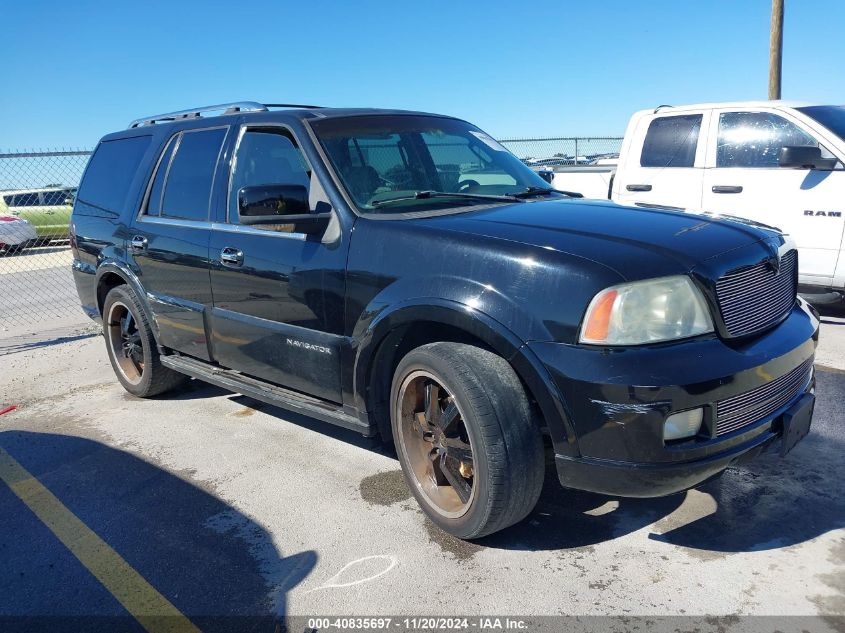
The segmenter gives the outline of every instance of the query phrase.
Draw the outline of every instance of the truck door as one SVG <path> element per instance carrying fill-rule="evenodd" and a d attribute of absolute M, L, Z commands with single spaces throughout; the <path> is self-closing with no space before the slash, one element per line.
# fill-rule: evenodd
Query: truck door
<path fill-rule="evenodd" d="M 700 139 L 706 138 L 706 126 L 709 120 L 709 114 L 704 112 L 689 112 L 641 117 L 626 134 L 631 135 L 631 149 L 618 169 L 613 187 L 613 200 L 621 204 L 669 206 L 689 210 L 698 210 L 700 206 L 705 145 Z"/>
<path fill-rule="evenodd" d="M 209 360 L 205 314 L 212 304 L 208 251 L 211 228 L 209 217 L 212 183 L 228 126 L 186 130 L 171 137 L 159 161 L 141 213 L 130 228 L 127 248 L 152 307 L 159 332 L 159 341 L 162 345 L 202 359 Z"/>
<path fill-rule="evenodd" d="M 791 235 L 798 245 L 802 283 L 820 285 L 831 283 L 835 272 L 845 226 L 842 201 L 845 197 L 845 172 L 841 168 L 827 171 L 778 167 L 780 149 L 785 146 L 821 146 L 815 136 L 798 121 L 790 119 L 787 113 L 756 111 L 722 110 L 715 114 L 704 180 L 703 207 L 706 211 L 736 215 L 776 227 Z M 823 155 L 833 155 L 821 144 Z"/>
<path fill-rule="evenodd" d="M 210 319 L 214 360 L 228 368 L 334 402 L 341 402 L 341 349 L 346 339 L 342 336 L 346 261 L 348 242 L 343 231 L 337 231 L 333 239 L 292 232 L 292 226 L 281 224 L 240 224 L 238 208 L 238 191 L 244 187 L 279 184 L 304 186 L 308 189 L 312 208 L 328 203 L 293 132 L 285 126 L 271 123 L 242 125 L 229 172 L 226 210 L 213 230 L 210 245 L 211 277 L 214 305 Z"/>

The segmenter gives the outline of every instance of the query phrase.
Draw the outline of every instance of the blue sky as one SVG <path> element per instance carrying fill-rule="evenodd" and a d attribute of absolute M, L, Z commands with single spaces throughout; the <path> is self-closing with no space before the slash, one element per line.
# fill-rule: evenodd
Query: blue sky
<path fill-rule="evenodd" d="M 230 100 L 287 101 L 344 106 L 398 107 L 446 113 L 466 118 L 498 137 L 560 135 L 621 135 L 631 111 L 656 104 L 766 98 L 770 0 L 632 0 L 515 2 L 498 0 L 354 1 L 251 0 L 244 2 L 74 2 L 4 2 L 0 149 L 91 147 L 99 137 L 141 115 Z M 841 46 L 845 25 L 845 3 L 841 0 L 786 0 L 784 51 L 784 98 L 845 103 L 845 82 Z"/>

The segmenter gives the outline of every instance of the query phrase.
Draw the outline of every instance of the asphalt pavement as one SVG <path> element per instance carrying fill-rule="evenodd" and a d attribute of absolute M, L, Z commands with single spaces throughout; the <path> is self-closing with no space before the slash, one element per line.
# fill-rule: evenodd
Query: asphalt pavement
<path fill-rule="evenodd" d="M 817 410 L 811 434 L 786 458 L 768 454 L 697 489 L 663 499 L 633 500 L 562 490 L 551 475 L 536 511 L 522 524 L 477 542 L 463 542 L 445 535 L 424 518 L 403 482 L 396 459 L 387 450 L 352 433 L 196 382 L 167 397 L 142 401 L 127 394 L 114 380 L 101 337 L 82 330 L 72 337 L 37 344 L 0 346 L 0 405 L 18 405 L 0 420 L 0 490 L 0 622 L 48 624 L 52 632 L 69 622 L 79 630 L 141 630 L 125 595 L 142 595 L 176 614 L 173 621 L 200 630 L 273 630 L 273 624 L 298 615 L 546 615 L 613 616 L 616 630 L 633 616 L 679 616 L 776 615 L 779 630 L 840 630 L 845 609 L 845 475 L 843 417 L 845 406 L 845 317 L 825 316 L 819 352 Z M 715 630 L 748 630 L 748 620 L 716 619 Z M 8 479 L 44 487 L 21 497 L 11 492 Z M 44 615 L 61 616 L 58 620 L 21 620 Z M 810 626 L 795 616 L 820 616 Z"/>

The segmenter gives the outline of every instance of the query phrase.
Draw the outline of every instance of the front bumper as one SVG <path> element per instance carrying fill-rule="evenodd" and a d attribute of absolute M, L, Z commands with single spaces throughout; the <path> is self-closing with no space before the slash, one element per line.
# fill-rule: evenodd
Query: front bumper
<path fill-rule="evenodd" d="M 529 345 L 546 368 L 566 407 L 567 421 L 549 421 L 570 429 L 565 446 L 556 441 L 556 465 L 562 486 L 619 496 L 647 497 L 660 496 L 688 489 L 722 472 L 727 467 L 780 443 L 783 413 L 806 392 L 815 390 L 813 374 L 788 401 L 730 432 L 718 432 L 718 403 L 774 382 L 805 363 L 812 364 L 818 337 L 818 318 L 807 304 L 800 300 L 788 318 L 772 330 L 746 341 L 727 343 L 712 335 L 678 343 L 619 349 L 545 343 Z M 663 424 L 671 413 L 703 406 L 706 420 L 699 436 L 666 444 L 663 440 Z M 552 428 L 552 437 L 563 436 Z"/>

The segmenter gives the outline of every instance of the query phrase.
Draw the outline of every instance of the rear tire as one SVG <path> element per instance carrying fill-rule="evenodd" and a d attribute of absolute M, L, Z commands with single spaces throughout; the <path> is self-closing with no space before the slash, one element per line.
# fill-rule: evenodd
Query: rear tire
<path fill-rule="evenodd" d="M 395 372 L 391 392 L 391 423 L 398 456 L 409 487 L 426 515 L 441 529 L 464 540 L 478 538 L 506 528 L 524 519 L 534 508 L 541 492 L 544 476 L 544 450 L 540 430 L 534 420 L 529 402 L 521 383 L 511 366 L 496 354 L 470 345 L 439 342 L 415 348 L 401 360 Z"/>
<path fill-rule="evenodd" d="M 146 398 L 164 393 L 185 382 L 188 377 L 161 365 L 158 349 L 148 320 L 133 290 L 128 285 L 121 285 L 110 290 L 105 299 L 103 309 L 103 328 L 109 360 L 119 381 L 128 392 L 138 397 Z"/>

